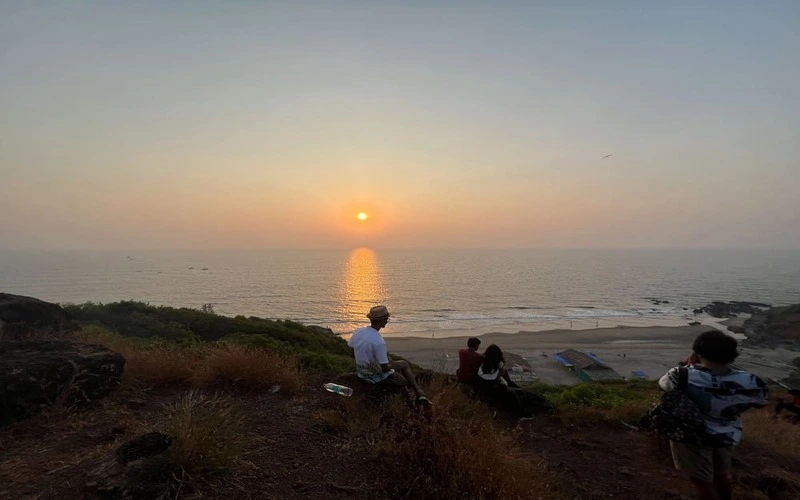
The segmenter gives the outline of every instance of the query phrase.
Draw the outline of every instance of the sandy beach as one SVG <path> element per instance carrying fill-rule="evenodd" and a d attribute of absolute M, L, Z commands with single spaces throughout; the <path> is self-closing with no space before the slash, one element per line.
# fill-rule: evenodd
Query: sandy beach
<path fill-rule="evenodd" d="M 691 353 L 692 342 L 698 334 L 707 329 L 709 325 L 685 326 L 618 327 L 581 330 L 560 329 L 544 331 L 509 333 L 492 332 L 476 335 L 482 340 L 481 351 L 491 344 L 497 344 L 505 351 L 522 356 L 540 381 L 557 384 L 574 384 L 579 382 L 578 378 L 554 359 L 553 354 L 568 348 L 579 349 L 593 353 L 624 377 L 631 377 L 632 370 L 643 370 L 650 379 L 656 379 Z M 458 350 L 466 345 L 466 340 L 470 335 L 441 338 L 405 337 L 385 336 L 390 352 L 402 356 L 423 367 L 454 373 L 458 364 Z M 737 362 L 738 367 L 752 371 L 763 378 L 784 378 L 791 370 L 790 363 L 799 353 L 781 349 L 763 349 L 741 348 L 742 354 Z"/>

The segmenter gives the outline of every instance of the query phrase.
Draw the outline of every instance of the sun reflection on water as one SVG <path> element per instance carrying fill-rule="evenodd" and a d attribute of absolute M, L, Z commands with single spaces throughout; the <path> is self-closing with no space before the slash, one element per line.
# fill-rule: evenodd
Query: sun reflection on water
<path fill-rule="evenodd" d="M 340 290 L 339 313 L 340 317 L 354 324 L 366 324 L 366 314 L 373 305 L 383 303 L 385 298 L 384 294 L 385 290 L 382 278 L 380 266 L 376 253 L 371 248 L 357 248 L 350 253 L 348 261 L 344 268 L 342 283 Z"/>

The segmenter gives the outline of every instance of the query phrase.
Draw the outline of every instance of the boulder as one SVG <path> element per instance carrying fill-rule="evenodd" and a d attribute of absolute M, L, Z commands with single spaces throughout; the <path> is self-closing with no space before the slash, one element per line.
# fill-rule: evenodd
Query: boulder
<path fill-rule="evenodd" d="M 152 457 L 165 452 L 171 446 L 173 439 L 171 436 L 158 432 L 150 432 L 125 443 L 116 450 L 117 460 L 124 465 L 139 459 Z"/>
<path fill-rule="evenodd" d="M 87 472 L 85 480 L 86 498 L 110 498 L 125 499 L 162 498 L 168 486 L 169 479 L 175 471 L 169 460 L 167 452 L 174 438 L 155 431 L 129 441 L 122 445 L 113 452 L 113 456 L 106 456 L 94 467 Z"/>
<path fill-rule="evenodd" d="M 41 341 L 10 341 L 0 342 L 0 425 L 4 425 L 36 414 L 56 404 L 73 405 L 94 401 L 103 397 L 119 385 L 123 371 L 125 360 L 121 355 L 102 346 L 68 342 L 59 340 Z"/>
<path fill-rule="evenodd" d="M 0 293 L 0 340 L 21 339 L 33 334 L 43 334 L 48 335 L 69 333 L 78 331 L 79 327 L 72 321 L 70 317 L 61 307 L 56 304 L 45 302 L 35 298 L 4 293 Z"/>

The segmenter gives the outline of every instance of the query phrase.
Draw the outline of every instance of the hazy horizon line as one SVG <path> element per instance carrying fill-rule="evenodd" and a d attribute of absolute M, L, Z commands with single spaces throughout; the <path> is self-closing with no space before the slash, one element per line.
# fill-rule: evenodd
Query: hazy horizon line
<path fill-rule="evenodd" d="M 0 252 L 9 253 L 72 252 L 131 252 L 211 252 L 234 251 L 350 251 L 360 249 L 368 249 L 376 251 L 394 251 L 401 250 L 434 251 L 501 250 L 505 251 L 546 250 L 599 250 L 603 251 L 612 250 L 702 250 L 709 251 L 713 250 L 770 251 L 800 251 L 800 247 L 717 247 L 705 246 L 701 247 L 667 246 L 651 247 L 647 246 L 625 247 L 517 247 L 502 246 L 494 247 L 443 246 L 431 247 L 378 246 L 357 245 L 353 246 L 319 247 L 209 247 L 201 248 L 179 247 L 129 248 L 29 248 L 25 249 L 5 248 L 0 248 Z"/>

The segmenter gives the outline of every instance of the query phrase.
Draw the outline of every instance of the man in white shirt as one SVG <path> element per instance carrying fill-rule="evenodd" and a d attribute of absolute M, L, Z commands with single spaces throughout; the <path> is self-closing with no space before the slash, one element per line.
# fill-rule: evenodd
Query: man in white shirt
<path fill-rule="evenodd" d="M 429 402 L 424 393 L 419 386 L 408 363 L 404 361 L 390 361 L 385 341 L 379 332 L 389 321 L 390 315 L 388 309 L 384 306 L 376 306 L 371 308 L 367 316 L 370 320 L 370 326 L 358 329 L 353 333 L 347 344 L 353 349 L 358 377 L 372 384 L 387 383 L 402 386 L 410 385 L 415 392 L 418 401 Z"/>

